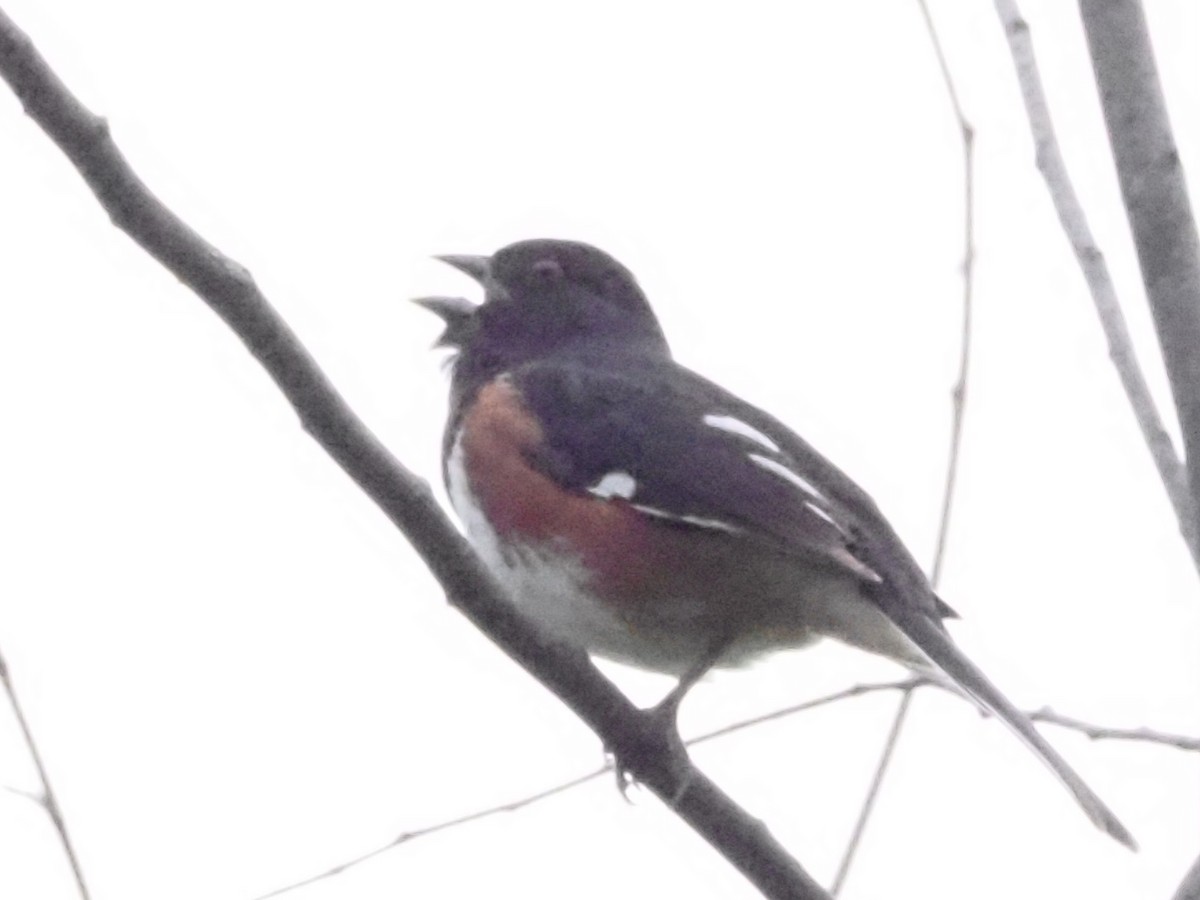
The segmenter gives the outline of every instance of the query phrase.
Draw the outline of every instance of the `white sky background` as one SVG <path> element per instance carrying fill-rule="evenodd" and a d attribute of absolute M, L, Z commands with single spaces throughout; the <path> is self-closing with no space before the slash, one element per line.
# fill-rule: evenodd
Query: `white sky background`
<path fill-rule="evenodd" d="M 475 290 L 429 254 L 490 251 L 515 239 L 549 235 L 594 241 L 631 267 L 649 293 L 680 359 L 777 413 L 865 484 L 923 560 L 932 555 L 958 347 L 962 185 L 958 134 L 915 3 L 644 4 L 298 3 L 5 0 L 4 7 L 112 132 L 144 180 L 201 233 L 247 266 L 351 402 L 406 465 L 435 483 L 447 384 L 431 344 L 438 324 L 404 297 Z M 6 424 L 0 482 L 0 636 L 96 898 L 243 900 L 319 871 L 415 828 L 542 789 L 599 763 L 598 740 L 458 615 L 405 542 L 312 441 L 255 362 L 209 311 L 112 226 L 63 157 L 0 90 L 0 394 Z M 953 631 L 966 650 L 1024 707 L 1045 705 L 1098 722 L 1200 734 L 1200 590 L 1112 369 L 1087 294 L 1039 178 L 1010 60 L 991 4 L 940 2 L 932 7 L 978 138 L 977 334 L 960 488 L 942 594 L 964 615 Z M 1101 836 L 1016 739 L 953 697 L 920 694 L 845 897 L 1167 897 L 1200 847 L 1200 759 L 1171 749 L 1047 733 L 1139 837 L 1137 856 Z M 293 897 L 749 897 L 749 885 L 645 791 L 629 807 L 606 779 L 535 807 L 418 841 Z M 810 713 L 697 749 L 697 763 L 771 828 L 821 882 L 832 877 L 891 719 L 896 698 L 878 695 Z M 1157 396 L 1167 402 L 1074 3 L 1025 3 L 1064 151 L 1114 275 Z M 684 705 L 689 733 L 898 671 L 888 664 L 826 644 L 710 679 Z M 0 898 L 75 897 L 57 841 L 42 810 L 15 793 L 0 794 Z M 1200 179 L 1200 5 L 1156 0 L 1148 11 L 1185 167 Z M 37 785 L 8 710 L 0 710 L 0 784 L 26 791 Z M 611 667 L 639 703 L 657 700 L 668 680 Z"/>

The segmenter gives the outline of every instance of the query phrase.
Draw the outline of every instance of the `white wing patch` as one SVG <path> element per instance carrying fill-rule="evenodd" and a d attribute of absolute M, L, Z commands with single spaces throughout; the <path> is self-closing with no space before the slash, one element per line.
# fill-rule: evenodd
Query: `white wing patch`
<path fill-rule="evenodd" d="M 728 523 L 717 519 L 691 515 L 677 515 L 652 507 L 632 503 L 633 508 L 646 515 L 667 521 L 677 522 L 708 529 L 722 531 L 728 533 L 739 533 L 741 529 Z"/>
<path fill-rule="evenodd" d="M 813 484 L 786 466 L 776 461 L 758 454 L 752 453 L 747 456 L 755 464 L 780 477 L 812 496 L 824 502 L 828 499 Z"/>
<path fill-rule="evenodd" d="M 621 471 L 614 471 L 605 474 L 596 484 L 587 489 L 589 493 L 601 499 L 616 499 L 631 500 L 635 494 L 637 489 L 636 480 L 628 473 Z M 692 515 L 678 515 L 654 507 L 638 504 L 631 504 L 634 509 L 644 514 L 657 519 L 691 525 L 696 527 L 736 534 L 741 529 L 717 519 Z"/>
<path fill-rule="evenodd" d="M 703 422 L 708 426 L 749 439 L 768 450 L 775 453 L 780 453 L 780 447 L 767 435 L 746 423 L 732 416 L 715 414 L 708 414 L 703 417 Z"/>
<path fill-rule="evenodd" d="M 817 505 L 809 501 L 805 501 L 804 505 L 810 511 L 819 517 L 823 519 L 832 525 L 844 534 L 846 533 L 844 528 L 827 512 Z"/>
<path fill-rule="evenodd" d="M 590 494 L 602 499 L 611 499 L 616 498 L 628 500 L 632 498 L 636 492 L 637 486 L 636 480 L 628 473 L 620 471 L 614 471 L 606 474 L 594 485 L 587 489 Z"/>

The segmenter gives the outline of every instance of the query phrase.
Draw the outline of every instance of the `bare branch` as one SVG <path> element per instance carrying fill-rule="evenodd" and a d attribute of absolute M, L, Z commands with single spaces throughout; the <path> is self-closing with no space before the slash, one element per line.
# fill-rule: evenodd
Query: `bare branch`
<path fill-rule="evenodd" d="M 913 695 L 913 687 L 904 690 L 901 700 L 885 742 L 883 749 L 849 843 L 832 882 L 830 892 L 833 897 L 838 897 L 843 887 L 873 811 L 885 777 L 897 746 L 900 733 L 907 718 Z"/>
<path fill-rule="evenodd" d="M 62 812 L 41 755 L 17 695 L 6 659 L 0 651 L 0 677 L 30 757 L 34 764 L 41 786 L 41 794 L 9 788 L 13 792 L 29 798 L 45 809 L 57 833 L 71 869 L 80 897 L 84 900 L 90 900 L 90 896 L 79 860 L 74 849 Z"/>
<path fill-rule="evenodd" d="M 503 813 L 510 813 L 563 793 L 610 773 L 615 768 L 611 762 L 591 772 L 541 791 L 516 800 L 477 811 L 423 828 L 402 833 L 387 843 L 352 859 L 343 862 L 321 873 L 282 887 L 260 896 L 254 900 L 269 900 L 294 890 L 340 874 L 407 842 L 445 830 Z"/>
<path fill-rule="evenodd" d="M 72 162 L 115 223 L 200 297 L 238 335 L 294 407 L 304 427 L 407 537 L 445 589 L 450 602 L 517 662 L 549 688 L 593 729 L 626 769 L 710 842 L 767 897 L 823 898 L 828 896 L 769 833 L 763 824 L 747 815 L 691 764 L 676 734 L 653 716 L 637 709 L 592 665 L 583 651 L 553 642 L 522 617 L 436 503 L 427 485 L 402 466 L 343 401 L 310 354 L 257 288 L 248 272 L 199 236 L 151 193 L 130 167 L 110 137 L 107 126 L 72 95 L 14 23 L 0 11 L 0 71 L 30 115 Z"/>
<path fill-rule="evenodd" d="M 1200 530 L 1197 525 L 1196 506 L 1185 469 L 1162 422 L 1138 362 L 1114 286 L 1102 253 L 1096 244 L 1062 158 L 1037 65 L 1029 28 L 1014 0 L 995 0 L 996 12 L 1005 31 L 1035 143 L 1037 166 L 1043 177 L 1062 226 L 1080 265 L 1108 343 L 1110 356 L 1178 519 L 1181 534 L 1200 572 Z"/>
<path fill-rule="evenodd" d="M 974 266 L 974 128 L 965 116 L 953 77 L 926 0 L 916 0 L 935 54 L 947 96 L 960 131 L 963 162 L 963 234 L 960 357 L 957 377 L 951 393 L 952 419 L 947 466 L 935 549 L 929 578 L 935 590 L 940 583 L 950 528 L 958 472 L 969 379 L 972 329 Z M 837 897 L 844 883 L 873 811 L 887 770 L 891 761 L 910 708 L 914 686 L 905 688 L 873 777 L 831 888 L 832 896 Z"/>
<path fill-rule="evenodd" d="M 964 201 L 963 210 L 963 236 L 960 352 L 957 378 L 951 392 L 952 422 L 947 467 L 937 539 L 929 578 L 935 589 L 940 585 L 943 569 L 955 495 L 969 379 L 972 333 L 974 268 L 975 251 L 974 242 L 975 227 L 974 128 L 964 116 L 950 70 L 935 29 L 925 0 L 918 0 L 939 64 L 960 130 L 962 144 Z"/>
<path fill-rule="evenodd" d="M 1027 714 L 1032 721 L 1049 724 L 1079 732 L 1094 740 L 1123 740 L 1159 744 L 1183 750 L 1200 752 L 1200 738 L 1191 737 L 1152 730 L 1146 727 L 1130 728 L 1117 728 L 1100 726 L 1061 714 L 1048 707 L 1043 707 Z"/>
<path fill-rule="evenodd" d="M 44 800 L 41 792 L 33 791 L 19 788 L 9 785 L 5 785 L 4 790 L 16 796 L 22 797 L 40 807 L 44 807 Z"/>
<path fill-rule="evenodd" d="M 1172 131 L 1141 0 L 1081 0 L 1080 9 L 1124 202 L 1182 430 L 1187 465 L 1193 498 L 1200 496 L 1200 245 L 1183 169 Z M 1199 526 L 1193 517 L 1193 534 Z"/>
<path fill-rule="evenodd" d="M 764 714 L 736 722 L 702 734 L 686 741 L 687 747 L 703 743 L 755 726 L 789 717 L 798 713 L 845 700 L 870 694 L 898 690 L 906 693 L 916 688 L 932 682 L 919 677 L 912 677 L 899 680 L 858 684 L 837 692 L 786 707 Z"/>

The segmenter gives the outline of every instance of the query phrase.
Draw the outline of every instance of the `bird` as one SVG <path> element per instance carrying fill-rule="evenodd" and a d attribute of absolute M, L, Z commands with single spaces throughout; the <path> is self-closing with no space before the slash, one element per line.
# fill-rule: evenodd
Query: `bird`
<path fill-rule="evenodd" d="M 450 500 L 474 548 L 523 612 L 553 637 L 602 657 L 678 677 L 677 685 L 656 708 L 673 718 L 686 692 L 712 668 L 736 667 L 774 651 L 804 647 L 825 636 L 887 658 L 957 690 L 1005 723 L 1055 774 L 1098 828 L 1135 850 L 1132 834 L 1024 715 L 955 645 L 943 621 L 956 615 L 935 593 L 926 575 L 867 492 L 781 421 L 675 361 L 660 324 L 635 276 L 611 255 L 584 242 L 530 238 L 491 254 L 435 257 L 479 283 L 485 295 L 482 304 L 457 296 L 422 297 L 413 301 L 439 316 L 445 327 L 435 345 L 451 350 L 450 409 L 442 443 L 443 476 Z"/>

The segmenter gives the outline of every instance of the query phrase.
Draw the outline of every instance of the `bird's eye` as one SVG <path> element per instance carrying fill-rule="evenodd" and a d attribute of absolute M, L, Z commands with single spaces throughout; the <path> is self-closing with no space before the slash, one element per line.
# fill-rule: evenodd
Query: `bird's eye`
<path fill-rule="evenodd" d="M 547 258 L 535 262 L 532 266 L 532 271 L 538 276 L 544 280 L 552 280 L 562 278 L 564 274 L 562 267 L 555 259 Z"/>

